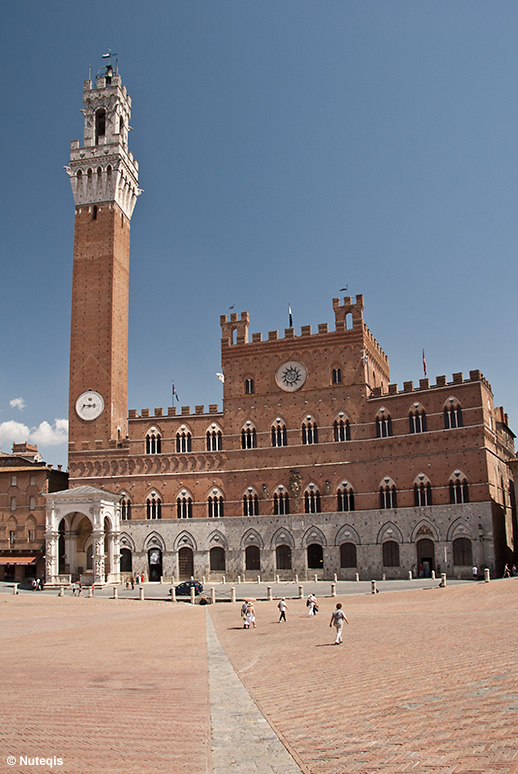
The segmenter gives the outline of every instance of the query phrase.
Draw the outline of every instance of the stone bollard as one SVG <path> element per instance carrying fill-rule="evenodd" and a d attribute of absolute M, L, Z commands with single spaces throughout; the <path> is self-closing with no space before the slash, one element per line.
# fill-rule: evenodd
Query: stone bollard
<path fill-rule="evenodd" d="M 206 577 L 204 576 L 202 576 L 202 585 L 205 585 L 206 583 Z"/>
<path fill-rule="evenodd" d="M 411 569 L 408 573 L 408 578 L 409 580 L 413 580 L 413 575 Z"/>
<path fill-rule="evenodd" d="M 298 584 L 299 582 L 299 577 L 297 573 L 295 576 L 295 584 Z"/>
<path fill-rule="evenodd" d="M 382 576 L 382 581 L 386 581 L 386 575 L 384 572 Z"/>
<path fill-rule="evenodd" d="M 376 580 L 371 580 L 371 592 L 372 594 L 376 594 L 377 592 L 377 587 Z"/>
<path fill-rule="evenodd" d="M 61 586 L 57 595 L 61 597 L 64 596 L 64 588 L 65 587 Z"/>
<path fill-rule="evenodd" d="M 435 570 L 432 570 L 431 573 L 431 579 L 433 580 L 437 579 L 436 578 Z"/>
<path fill-rule="evenodd" d="M 113 587 L 113 599 L 117 599 L 118 597 L 118 591 L 117 587 Z"/>
<path fill-rule="evenodd" d="M 213 605 L 216 601 L 215 587 L 214 589 L 214 587 L 211 587 L 210 592 L 210 596 L 211 602 Z"/>
<path fill-rule="evenodd" d="M 224 576 L 222 576 L 222 580 L 221 583 L 224 584 L 226 583 L 226 577 Z"/>
<path fill-rule="evenodd" d="M 316 573 L 314 576 L 314 581 L 316 584 L 318 580 L 318 576 Z"/>
<path fill-rule="evenodd" d="M 261 580 L 261 578 L 259 574 L 257 577 L 257 584 L 260 584 Z"/>
<path fill-rule="evenodd" d="M 359 574 L 360 573 L 356 573 L 355 576 L 355 581 L 358 582 L 359 582 L 360 579 Z"/>
<path fill-rule="evenodd" d="M 336 597 L 336 585 L 335 583 L 331 583 L 331 595 L 332 597 Z"/>
<path fill-rule="evenodd" d="M 338 574 L 334 573 L 333 579 L 335 583 L 336 583 L 338 579 L 337 580 L 337 575 Z"/>
<path fill-rule="evenodd" d="M 144 600 L 145 598 L 144 589 L 141 585 L 139 588 L 139 600 Z"/>
<path fill-rule="evenodd" d="M 195 589 L 196 588 L 192 587 L 190 589 L 190 600 L 191 604 L 195 604 Z"/>
<path fill-rule="evenodd" d="M 231 602 L 234 603 L 236 602 L 236 591 L 235 587 L 231 587 Z"/>
<path fill-rule="evenodd" d="M 13 595 L 18 595 L 18 585 L 16 582 L 13 586 Z"/>
<path fill-rule="evenodd" d="M 278 575 L 276 575 L 276 583 L 279 584 L 280 582 L 280 576 Z"/>
<path fill-rule="evenodd" d="M 163 576 L 161 576 L 160 579 L 160 584 L 163 584 L 164 580 Z"/>
<path fill-rule="evenodd" d="M 485 568 L 484 571 L 484 581 L 487 583 L 489 583 L 491 579 L 490 576 L 490 572 L 489 568 Z"/>
<path fill-rule="evenodd" d="M 267 599 L 268 601 L 272 601 L 273 599 L 272 592 L 272 588 L 271 586 L 267 586 Z"/>
<path fill-rule="evenodd" d="M 300 585 L 298 587 L 298 599 L 303 598 L 304 594 L 303 587 L 304 586 Z"/>
<path fill-rule="evenodd" d="M 93 597 L 93 591 L 91 586 L 89 586 L 88 589 L 87 597 L 89 598 Z"/>
<path fill-rule="evenodd" d="M 172 602 L 176 602 L 177 601 L 176 596 L 176 590 L 174 586 L 172 586 L 170 591 L 171 599 Z"/>
<path fill-rule="evenodd" d="M 237 577 L 237 584 L 240 585 L 241 581 L 241 577 L 239 574 Z"/>
<path fill-rule="evenodd" d="M 441 573 L 441 576 L 440 587 L 446 587 L 447 584 L 446 579 L 446 573 Z"/>

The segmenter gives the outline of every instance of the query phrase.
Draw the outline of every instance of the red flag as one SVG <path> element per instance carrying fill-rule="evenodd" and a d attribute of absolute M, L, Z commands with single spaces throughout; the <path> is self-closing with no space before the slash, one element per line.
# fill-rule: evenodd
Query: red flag
<path fill-rule="evenodd" d="M 426 378 L 427 374 L 427 367 L 426 365 L 425 352 L 423 348 L 422 355 L 423 365 L 424 375 Z"/>

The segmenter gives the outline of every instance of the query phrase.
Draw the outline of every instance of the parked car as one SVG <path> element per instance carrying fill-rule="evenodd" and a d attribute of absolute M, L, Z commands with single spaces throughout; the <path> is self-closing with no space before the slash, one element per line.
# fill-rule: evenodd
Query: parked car
<path fill-rule="evenodd" d="M 202 593 L 203 589 L 203 585 L 198 581 L 194 580 L 190 580 L 181 583 L 175 587 L 176 595 L 185 596 L 190 596 L 191 588 L 195 588 L 195 595 L 197 596 Z"/>

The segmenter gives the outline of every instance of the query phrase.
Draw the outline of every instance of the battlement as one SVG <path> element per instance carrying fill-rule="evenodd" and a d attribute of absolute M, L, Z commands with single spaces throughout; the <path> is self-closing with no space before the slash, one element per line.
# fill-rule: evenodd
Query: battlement
<path fill-rule="evenodd" d="M 208 412 L 205 412 L 205 408 L 203 404 L 194 406 L 194 412 L 192 412 L 190 406 L 182 406 L 179 415 L 177 412 L 177 406 L 167 407 L 166 415 L 163 408 L 155 408 L 152 414 L 149 408 L 141 408 L 140 415 L 136 409 L 130 409 L 128 415 L 129 419 L 148 419 L 151 417 L 193 416 L 204 416 L 209 417 L 220 413 L 218 409 L 218 404 L 209 404 Z"/>
<path fill-rule="evenodd" d="M 424 378 L 419 380 L 419 387 L 414 387 L 413 381 L 407 381 L 403 383 L 403 389 L 399 390 L 397 384 L 389 384 L 387 391 L 383 393 L 381 387 L 374 388 L 370 394 L 369 399 L 374 399 L 383 397 L 387 395 L 396 395 L 406 393 L 414 393 L 437 388 L 470 383 L 481 381 L 492 394 L 492 387 L 488 381 L 479 370 L 471 370 L 469 379 L 464 379 L 462 371 L 452 374 L 452 380 L 448 383 L 446 375 L 437 376 L 435 385 L 430 385 L 430 379 Z"/>

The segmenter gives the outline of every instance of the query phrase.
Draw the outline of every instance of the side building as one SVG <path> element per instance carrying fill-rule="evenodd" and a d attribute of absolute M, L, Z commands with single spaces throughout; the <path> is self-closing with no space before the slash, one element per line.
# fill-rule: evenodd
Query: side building
<path fill-rule="evenodd" d="M 45 530 L 46 494 L 67 488 L 68 474 L 59 467 L 55 469 L 44 462 L 36 447 L 25 443 L 14 443 L 11 454 L 0 452 L 0 580 L 20 582 L 25 578 L 44 578 Z"/>

